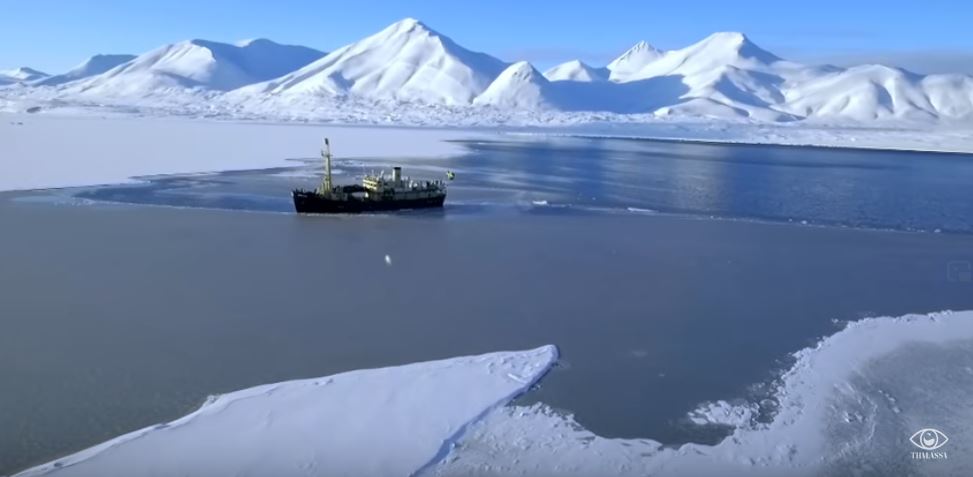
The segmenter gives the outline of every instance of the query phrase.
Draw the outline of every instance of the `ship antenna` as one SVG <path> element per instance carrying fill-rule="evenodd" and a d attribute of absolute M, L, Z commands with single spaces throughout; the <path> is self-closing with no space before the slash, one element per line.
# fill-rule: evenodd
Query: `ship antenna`
<path fill-rule="evenodd" d="M 324 146 L 322 150 L 322 157 L 325 159 L 326 167 L 324 182 L 322 186 L 324 194 L 330 195 L 333 189 L 332 178 L 332 156 L 330 148 L 330 143 L 328 138 L 324 138 Z"/>

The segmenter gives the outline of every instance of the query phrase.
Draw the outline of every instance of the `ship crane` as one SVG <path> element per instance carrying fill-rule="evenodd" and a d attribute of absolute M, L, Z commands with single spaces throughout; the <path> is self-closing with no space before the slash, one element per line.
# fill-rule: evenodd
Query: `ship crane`
<path fill-rule="evenodd" d="M 333 193 L 332 170 L 332 156 L 330 148 L 330 143 L 328 138 L 325 138 L 321 153 L 326 165 L 325 175 L 323 179 L 323 182 L 319 189 L 319 194 L 329 196 Z"/>

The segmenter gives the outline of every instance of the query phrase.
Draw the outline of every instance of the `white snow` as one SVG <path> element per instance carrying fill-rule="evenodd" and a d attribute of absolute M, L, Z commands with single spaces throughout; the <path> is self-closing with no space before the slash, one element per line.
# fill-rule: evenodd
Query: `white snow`
<path fill-rule="evenodd" d="M 722 425 L 736 427 L 742 427 L 752 424 L 757 406 L 752 403 L 733 404 L 723 400 L 718 401 L 706 403 L 700 406 L 689 414 L 689 420 L 697 425 Z"/>
<path fill-rule="evenodd" d="M 120 54 L 99 54 L 91 57 L 66 73 L 47 77 L 36 82 L 35 85 L 50 86 L 59 85 L 79 80 L 104 73 L 120 65 L 135 59 L 136 55 Z"/>
<path fill-rule="evenodd" d="M 593 67 L 576 60 L 556 66 L 544 76 L 527 70 L 524 61 L 510 65 L 489 55 L 471 51 L 415 19 L 408 18 L 322 57 L 320 52 L 304 47 L 278 45 L 268 40 L 250 40 L 233 45 L 204 40 L 189 40 L 163 46 L 106 71 L 87 67 L 44 81 L 5 80 L 16 84 L 0 87 L 0 107 L 9 110 L 29 106 L 133 109 L 137 111 L 162 110 L 170 114 L 206 113 L 231 118 L 255 117 L 278 120 L 328 120 L 346 122 L 380 122 L 379 118 L 417 123 L 464 124 L 510 123 L 511 118 L 537 125 L 599 121 L 646 122 L 656 117 L 746 119 L 761 122 L 781 122 L 823 119 L 871 124 L 883 119 L 906 120 L 927 124 L 959 120 L 973 123 L 973 75 L 919 75 L 887 66 L 867 65 L 848 68 L 805 65 L 783 59 L 763 49 L 739 32 L 717 32 L 685 48 L 661 51 L 641 41 L 605 67 Z M 539 77 L 511 81 L 518 73 Z"/>
<path fill-rule="evenodd" d="M 663 53 L 658 50 L 645 41 L 640 41 L 620 56 L 608 64 L 606 68 L 610 71 L 610 80 L 622 82 L 631 79 L 632 75 L 638 72 L 646 66 L 661 57 Z"/>
<path fill-rule="evenodd" d="M 234 99 L 245 100 L 268 93 L 272 96 L 281 95 L 291 97 L 352 94 L 362 97 L 446 104 L 469 104 L 505 67 L 504 63 L 488 55 L 469 51 L 415 19 L 408 18 L 393 24 L 376 34 L 341 48 L 313 63 L 279 78 L 249 87 L 235 93 Z"/>
<path fill-rule="evenodd" d="M 526 109 L 539 109 L 551 107 L 550 101 L 548 97 L 550 93 L 550 82 L 529 63 L 524 60 L 513 64 L 508 67 L 495 79 L 485 91 L 472 102 L 476 105 L 488 105 L 501 108 Z"/>
<path fill-rule="evenodd" d="M 769 424 L 752 423 L 753 406 L 734 406 L 722 401 L 705 405 L 690 416 L 702 424 L 720 423 L 738 426 L 731 436 L 714 446 L 688 444 L 672 449 L 650 439 L 608 439 L 587 431 L 570 416 L 560 414 L 541 404 L 500 408 L 474 426 L 437 470 L 436 475 L 559 475 L 572 476 L 617 475 L 621 476 L 668 475 L 774 476 L 829 475 L 854 475 L 857 469 L 866 474 L 894 475 L 880 468 L 889 461 L 909 461 L 909 453 L 915 450 L 907 440 L 915 430 L 932 425 L 929 416 L 956 441 L 968 437 L 970 377 L 973 371 L 953 370 L 957 363 L 940 362 L 939 375 L 927 367 L 942 351 L 967 350 L 973 339 L 973 311 L 867 319 L 850 323 L 845 329 L 820 341 L 816 346 L 795 353 L 796 363 L 784 374 L 776 394 L 779 410 Z M 940 472 L 944 475 L 969 475 L 971 460 L 962 446 L 951 457 L 951 467 L 921 467 L 904 473 Z M 923 391 L 923 373 L 938 376 L 937 387 Z M 913 357 L 927 355 L 929 361 L 908 366 Z M 921 398 L 908 400 L 904 396 L 912 392 Z M 645 405 L 650 406 L 653 398 L 649 394 Z M 956 379 L 956 371 L 967 378 Z"/>
<path fill-rule="evenodd" d="M 163 46 L 110 69 L 105 72 L 66 86 L 65 91 L 70 94 L 82 94 L 88 96 L 110 96 L 136 97 L 163 94 L 167 92 L 180 93 L 188 89 L 227 91 L 279 76 L 301 67 L 321 57 L 324 53 L 302 46 L 279 45 L 268 40 L 255 40 L 240 46 L 199 39 L 193 39 Z"/>
<path fill-rule="evenodd" d="M 441 157 L 461 152 L 462 148 L 446 140 L 479 137 L 477 133 L 429 129 L 370 128 L 260 124 L 177 119 L 62 117 L 46 115 L 0 115 L 0 190 L 47 188 L 127 182 L 134 176 L 250 169 L 300 165 L 287 159 L 320 160 L 319 152 L 322 139 L 327 136 L 331 139 L 336 157 L 341 159 L 397 156 L 406 160 L 410 157 Z"/>
<path fill-rule="evenodd" d="M 47 77 L 49 74 L 27 67 L 21 67 L 9 70 L 0 70 L 0 85 L 15 83 L 32 82 Z"/>
<path fill-rule="evenodd" d="M 317 160 L 322 137 L 331 137 L 338 159 L 390 157 L 442 157 L 464 153 L 463 147 L 448 140 L 497 138 L 496 127 L 455 129 L 372 127 L 264 123 L 121 116 L 103 117 L 84 116 L 85 110 L 77 110 L 78 117 L 48 114 L 0 114 L 0 191 L 122 183 L 146 175 L 252 169 L 299 165 L 287 159 Z M 647 122 L 619 123 L 612 122 L 526 128 L 506 127 L 504 133 L 522 135 L 586 135 L 602 137 L 640 137 L 700 141 L 836 146 L 973 152 L 973 137 L 965 127 L 891 127 L 882 129 L 826 125 L 672 120 L 653 119 Z"/>
<path fill-rule="evenodd" d="M 544 76 L 550 81 L 575 81 L 582 82 L 603 81 L 608 79 L 609 70 L 606 68 L 594 68 L 579 60 L 572 60 L 553 67 L 544 72 Z"/>
<path fill-rule="evenodd" d="M 412 476 L 437 463 L 473 422 L 526 391 L 555 364 L 559 354 L 554 346 L 545 346 L 528 351 L 496 353 L 378 369 L 353 371 L 326 377 L 263 385 L 210 398 L 199 410 L 179 419 L 132 432 L 80 452 L 22 472 L 19 476 L 171 476 L 296 476 L 301 475 Z"/>

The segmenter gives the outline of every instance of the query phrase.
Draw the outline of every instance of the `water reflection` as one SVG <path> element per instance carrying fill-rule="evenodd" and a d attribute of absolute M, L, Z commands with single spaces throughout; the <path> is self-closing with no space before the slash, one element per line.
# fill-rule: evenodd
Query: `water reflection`
<path fill-rule="evenodd" d="M 973 232 L 973 201 L 965 190 L 973 180 L 973 157 L 961 155 L 769 146 L 705 144 L 616 139 L 556 138 L 527 138 L 514 140 L 465 142 L 467 153 L 442 160 L 378 158 L 361 161 L 338 161 L 337 167 L 344 170 L 340 180 L 359 181 L 363 170 L 380 169 L 401 161 L 415 177 L 437 177 L 447 169 L 458 172 L 458 180 L 450 185 L 447 214 L 488 213 L 517 208 L 534 212 L 529 205 L 562 206 L 556 213 L 624 212 L 634 208 L 681 214 L 779 221 L 803 221 L 819 224 L 888 229 Z M 307 187 L 317 181 L 318 165 L 313 160 L 299 167 L 190 176 L 148 178 L 145 184 L 94 188 L 78 193 L 84 198 L 132 203 L 283 212 L 291 211 L 289 192 L 294 187 Z"/>

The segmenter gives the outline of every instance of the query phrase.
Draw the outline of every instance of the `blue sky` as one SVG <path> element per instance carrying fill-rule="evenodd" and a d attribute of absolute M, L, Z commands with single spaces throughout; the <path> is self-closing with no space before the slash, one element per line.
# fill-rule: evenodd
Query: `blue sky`
<path fill-rule="evenodd" d="M 494 0 L 482 2 L 429 0 L 424 1 L 364 0 L 340 2 L 301 0 L 260 1 L 198 0 L 139 1 L 107 0 L 0 0 L 0 67 L 29 66 L 50 72 L 62 72 L 95 53 L 141 53 L 166 43 L 192 38 L 226 41 L 262 37 L 285 43 L 301 44 L 328 51 L 368 35 L 403 17 L 412 16 L 469 48 L 484 51 L 506 60 L 527 59 L 543 67 L 576 57 L 600 66 L 642 38 L 661 48 L 683 47 L 715 31 L 742 31 L 762 47 L 787 58 L 816 62 L 853 63 L 875 61 L 894 63 L 922 72 L 955 71 L 973 72 L 973 38 L 968 21 L 973 17 L 973 3 L 937 0 L 872 2 L 851 0 L 779 1 L 568 1 Z"/>

